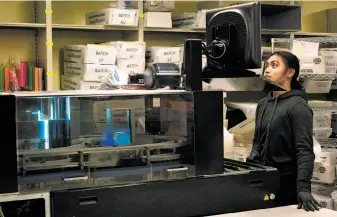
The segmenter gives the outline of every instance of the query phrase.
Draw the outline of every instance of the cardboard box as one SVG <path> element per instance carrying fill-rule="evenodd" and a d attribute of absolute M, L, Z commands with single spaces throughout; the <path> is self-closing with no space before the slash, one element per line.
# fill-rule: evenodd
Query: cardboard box
<path fill-rule="evenodd" d="M 114 46 L 108 45 L 101 45 L 90 44 L 86 45 L 66 45 L 64 48 L 64 61 L 67 62 L 81 63 L 96 64 L 111 65 L 115 65 L 116 60 L 117 50 Z"/>
<path fill-rule="evenodd" d="M 157 12 L 170 12 L 174 11 L 175 7 L 175 0 L 156 1 L 151 0 L 145 0 L 143 5 L 144 9 L 144 12 L 150 12 L 148 11 Z"/>
<path fill-rule="evenodd" d="M 153 47 L 148 47 L 146 51 L 146 62 L 163 63 L 173 63 L 182 62 L 180 52 L 181 52 L 181 48 L 179 47 L 167 47 L 151 46 Z"/>
<path fill-rule="evenodd" d="M 255 120 L 253 119 L 247 119 L 242 122 L 231 128 L 228 132 L 234 135 L 234 141 L 235 145 L 252 145 L 253 139 L 254 139 L 255 125 Z"/>
<path fill-rule="evenodd" d="M 144 74 L 145 68 L 145 60 L 143 59 L 118 59 L 117 61 L 117 65 L 118 69 L 125 73 L 132 74 Z"/>
<path fill-rule="evenodd" d="M 79 77 L 84 81 L 91 81 L 98 82 L 102 80 L 104 78 L 108 76 L 116 70 L 118 68 L 114 65 L 108 65 L 90 64 L 78 63 L 64 62 L 64 74 L 70 76 L 74 76 Z"/>
<path fill-rule="evenodd" d="M 202 10 L 195 13 L 184 13 L 183 15 L 177 16 L 172 17 L 173 27 L 177 28 L 181 28 L 200 29 L 205 29 L 206 27 L 206 11 L 208 10 Z"/>
<path fill-rule="evenodd" d="M 63 75 L 61 75 L 61 90 L 98 90 L 101 84 L 100 82 L 87 82 L 80 79 L 82 78 L 79 77 Z"/>
<path fill-rule="evenodd" d="M 146 43 L 144 42 L 140 42 L 136 41 L 132 42 L 118 41 L 114 41 L 116 42 L 108 42 L 103 44 L 106 44 L 111 45 L 116 47 L 117 51 L 117 59 L 145 59 L 146 45 Z"/>
<path fill-rule="evenodd" d="M 99 11 L 86 13 L 85 17 L 86 19 L 86 24 L 89 25 L 106 25 L 123 26 L 136 27 L 138 26 L 139 14 L 139 10 L 137 9 L 128 9 L 112 8 L 108 8 Z"/>
<path fill-rule="evenodd" d="M 172 17 L 171 12 L 145 12 L 144 15 L 144 27 L 161 28 L 172 28 Z"/>

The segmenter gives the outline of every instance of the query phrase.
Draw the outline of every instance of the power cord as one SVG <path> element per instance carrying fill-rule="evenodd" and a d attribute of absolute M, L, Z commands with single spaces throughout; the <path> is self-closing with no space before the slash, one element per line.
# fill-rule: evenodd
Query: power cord
<path fill-rule="evenodd" d="M 206 46 L 203 42 L 202 45 L 202 50 L 206 57 L 207 61 L 207 68 L 217 68 L 220 70 L 224 69 L 225 65 L 221 65 L 217 60 L 218 60 L 223 57 L 226 53 L 227 52 L 228 42 L 227 40 L 223 40 L 219 38 L 216 38 L 216 39 L 212 41 L 210 45 Z M 222 53 L 221 54 L 217 56 L 213 56 L 212 54 L 215 49 L 220 49 L 218 48 L 222 49 Z M 209 50 L 210 48 L 210 52 Z"/>
<path fill-rule="evenodd" d="M 2 206 L 0 206 L 0 217 L 5 217 L 4 212 L 3 214 Z"/>

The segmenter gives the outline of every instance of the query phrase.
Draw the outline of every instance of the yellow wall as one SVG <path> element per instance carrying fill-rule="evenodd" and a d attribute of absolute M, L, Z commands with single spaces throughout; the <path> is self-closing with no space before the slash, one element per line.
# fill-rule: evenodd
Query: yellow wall
<path fill-rule="evenodd" d="M 53 18 L 53 23 L 58 24 L 76 24 L 85 25 L 85 15 L 87 12 L 91 12 L 100 10 L 108 7 L 110 2 L 108 1 L 54 1 L 56 2 L 52 2 Z"/>
<path fill-rule="evenodd" d="M 337 1 L 303 1 L 301 2 L 302 8 L 302 31 L 307 32 L 326 32 L 327 30 L 327 26 L 326 28 L 327 22 L 326 17 L 324 13 L 323 14 L 324 10 L 331 8 L 337 8 Z"/>
<path fill-rule="evenodd" d="M 34 23 L 34 2 L 32 1 L 0 1 L 0 6 L 1 10 L 0 17 L 0 22 L 9 22 L 18 23 L 22 22 L 29 23 Z"/>
<path fill-rule="evenodd" d="M 8 62 L 9 57 L 16 62 L 25 61 L 31 62 L 35 61 L 35 47 L 34 43 L 35 39 L 35 34 L 34 30 L 27 30 L 5 29 L 0 29 L 0 45 L 1 49 L 0 56 L 0 64 L 4 64 Z M 34 2 L 30 1 L 0 1 L 0 7 L 2 10 L 0 14 L 0 22 L 21 23 L 34 23 Z"/>

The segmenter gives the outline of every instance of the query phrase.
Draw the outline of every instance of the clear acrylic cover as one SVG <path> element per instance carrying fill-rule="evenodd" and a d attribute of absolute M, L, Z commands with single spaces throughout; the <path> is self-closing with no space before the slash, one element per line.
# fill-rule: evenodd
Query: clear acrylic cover
<path fill-rule="evenodd" d="M 192 129 L 193 125 L 193 94 L 185 91 L 169 91 L 159 92 L 151 91 L 144 94 L 133 94 L 128 92 L 118 91 L 111 94 L 99 92 L 87 95 L 63 92 L 62 94 L 54 93 L 26 94 L 22 93 L 16 95 L 16 112 L 19 185 L 21 191 L 26 191 L 46 189 L 58 189 L 108 185 L 126 184 L 138 182 L 189 177 L 194 175 L 194 166 L 189 159 L 193 159 Z"/>

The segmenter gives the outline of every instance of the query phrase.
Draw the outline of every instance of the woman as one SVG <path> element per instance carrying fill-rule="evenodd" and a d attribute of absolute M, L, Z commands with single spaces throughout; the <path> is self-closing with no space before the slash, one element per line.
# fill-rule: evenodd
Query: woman
<path fill-rule="evenodd" d="M 295 204 L 297 199 L 299 204 L 298 208 L 303 208 L 307 211 L 312 211 L 319 210 L 319 203 L 315 200 L 311 194 L 311 181 L 315 156 L 313 150 L 313 113 L 308 104 L 306 95 L 298 80 L 300 66 L 298 58 L 290 52 L 279 51 L 270 55 L 264 66 L 263 75 L 270 80 L 282 87 L 285 91 L 271 91 L 266 98 L 262 99 L 258 104 L 256 112 L 256 125 L 252 150 L 247 160 L 249 162 L 256 162 L 277 168 L 281 172 L 280 189 L 275 198 L 281 206 Z"/>

